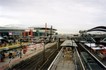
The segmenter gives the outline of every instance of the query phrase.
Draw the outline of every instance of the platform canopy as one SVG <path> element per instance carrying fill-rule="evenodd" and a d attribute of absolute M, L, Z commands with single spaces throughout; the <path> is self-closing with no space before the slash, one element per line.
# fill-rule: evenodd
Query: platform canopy
<path fill-rule="evenodd" d="M 101 31 L 106 32 L 106 26 L 97 26 L 99 27 L 95 27 L 86 31 L 86 32 L 97 31 Z"/>
<path fill-rule="evenodd" d="M 67 47 L 75 46 L 76 47 L 77 46 L 75 42 L 73 41 L 75 40 L 66 40 L 60 45 L 64 47 L 66 46 Z"/>

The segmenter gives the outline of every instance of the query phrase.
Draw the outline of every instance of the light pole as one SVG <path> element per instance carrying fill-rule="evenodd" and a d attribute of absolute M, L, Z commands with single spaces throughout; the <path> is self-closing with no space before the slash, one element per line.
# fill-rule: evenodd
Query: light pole
<path fill-rule="evenodd" d="M 52 32 L 53 34 L 52 30 L 52 26 L 51 25 L 50 34 L 50 40 L 52 43 Z"/>
<path fill-rule="evenodd" d="M 43 46 L 43 62 L 45 62 L 45 37 L 42 43 L 44 43 Z"/>
<path fill-rule="evenodd" d="M 47 23 L 45 23 L 45 29 L 43 41 L 44 45 L 43 46 L 43 62 L 45 62 L 45 46 L 46 42 L 47 30 Z"/>
<path fill-rule="evenodd" d="M 58 51 L 59 43 L 59 38 L 57 38 L 57 49 Z"/>

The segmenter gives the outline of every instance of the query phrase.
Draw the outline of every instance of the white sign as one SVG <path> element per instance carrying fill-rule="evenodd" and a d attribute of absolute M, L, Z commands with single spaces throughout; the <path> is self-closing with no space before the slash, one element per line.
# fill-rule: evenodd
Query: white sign
<path fill-rule="evenodd" d="M 12 32 L 9 32 L 9 35 L 12 35 Z"/>

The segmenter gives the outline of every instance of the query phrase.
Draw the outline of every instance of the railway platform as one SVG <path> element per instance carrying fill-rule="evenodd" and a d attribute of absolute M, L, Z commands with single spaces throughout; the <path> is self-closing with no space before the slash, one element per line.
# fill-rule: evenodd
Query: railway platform
<path fill-rule="evenodd" d="M 76 69 L 76 67 L 74 59 L 74 48 L 77 47 L 76 43 L 72 40 L 66 40 L 61 44 L 62 48 L 57 55 L 54 60 L 49 67 L 48 70 L 71 70 L 69 69 L 74 70 Z"/>
<path fill-rule="evenodd" d="M 86 70 L 83 63 L 79 53 L 77 49 L 78 46 L 77 45 L 75 41 L 73 40 L 66 40 L 61 44 L 62 48 L 61 49 L 55 58 L 52 62 L 47 70 Z"/>
<path fill-rule="evenodd" d="M 74 70 L 75 70 L 75 66 L 73 60 L 73 55 L 72 51 L 65 50 L 63 54 L 63 58 L 62 56 L 60 61 L 59 59 L 59 64 L 58 62 L 57 66 L 55 70 L 71 70 L 69 69 Z"/>
<path fill-rule="evenodd" d="M 53 61 L 50 65 L 48 69 L 49 70 L 71 70 L 69 69 L 74 70 L 75 70 L 75 63 L 74 62 L 72 48 L 70 47 L 68 47 L 64 49 L 62 48 L 57 55 Z"/>

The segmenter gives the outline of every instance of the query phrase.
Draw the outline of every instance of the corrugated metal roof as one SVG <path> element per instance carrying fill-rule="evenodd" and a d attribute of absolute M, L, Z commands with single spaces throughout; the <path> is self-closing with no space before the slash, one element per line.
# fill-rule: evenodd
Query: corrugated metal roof
<path fill-rule="evenodd" d="M 14 27 L 0 27 L 0 30 L 26 30 L 24 28 Z"/>

